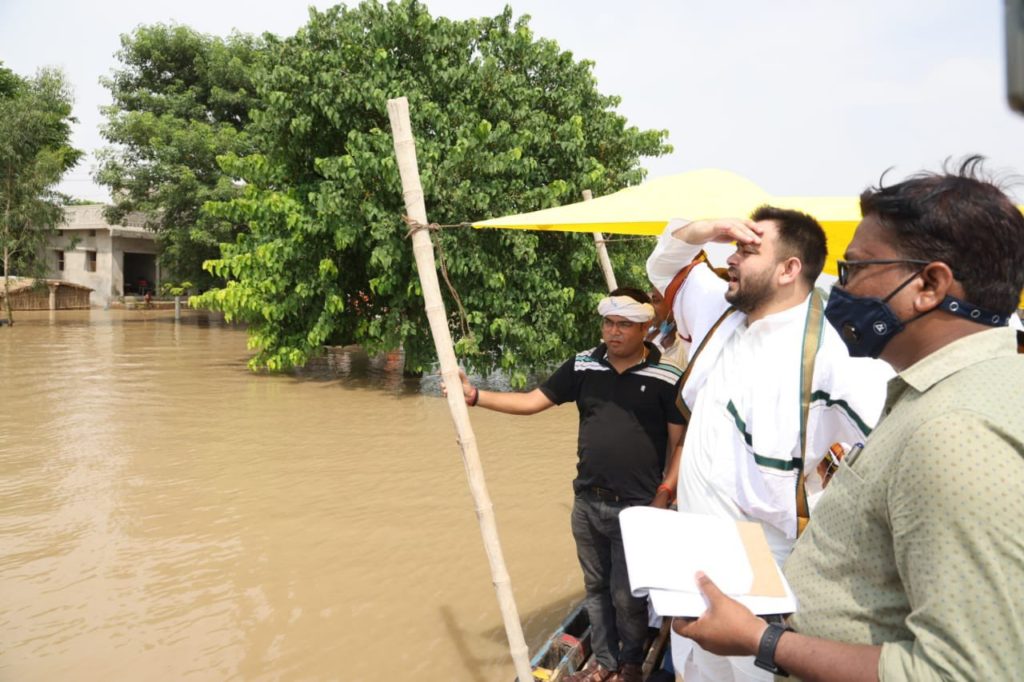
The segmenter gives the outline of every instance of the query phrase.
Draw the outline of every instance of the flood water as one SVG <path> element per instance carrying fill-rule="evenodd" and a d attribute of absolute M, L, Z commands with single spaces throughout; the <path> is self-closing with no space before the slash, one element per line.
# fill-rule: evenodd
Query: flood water
<path fill-rule="evenodd" d="M 433 380 L 404 380 L 393 371 L 353 364 L 351 377 L 267 376 L 248 371 L 245 332 L 192 310 L 176 325 L 171 311 L 88 311 L 17 313 L 14 328 L 0 328 L 0 681 L 69 680 L 513 680 L 514 674 L 451 418 Z M 471 410 L 513 586 L 531 653 L 583 594 L 568 524 L 575 459 L 576 411 L 567 405 L 529 418 Z"/>

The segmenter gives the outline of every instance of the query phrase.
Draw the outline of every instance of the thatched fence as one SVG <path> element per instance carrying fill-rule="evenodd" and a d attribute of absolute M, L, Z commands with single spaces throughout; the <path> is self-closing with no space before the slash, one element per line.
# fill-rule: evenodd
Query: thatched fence
<path fill-rule="evenodd" d="M 10 289 L 12 311 L 88 309 L 90 305 L 89 301 L 91 288 L 61 280 L 37 280 L 20 278 L 16 280 L 12 278 Z M 5 296 L 2 278 L 0 281 L 0 302 Z"/>

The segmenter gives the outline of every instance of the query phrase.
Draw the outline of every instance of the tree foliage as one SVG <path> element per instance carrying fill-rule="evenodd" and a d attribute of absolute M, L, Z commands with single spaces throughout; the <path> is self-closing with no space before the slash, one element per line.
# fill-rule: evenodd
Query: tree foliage
<path fill-rule="evenodd" d="M 8 322 L 13 322 L 9 294 L 9 275 L 38 276 L 45 270 L 45 244 L 63 218 L 63 208 L 66 198 L 55 189 L 63 174 L 77 163 L 83 152 L 70 146 L 72 101 L 71 90 L 63 73 L 55 69 L 42 69 L 32 78 L 21 77 L 0 65 L 0 258 L 4 274 L 5 310 Z"/>
<path fill-rule="evenodd" d="M 121 65 L 103 82 L 112 93 L 113 104 L 105 109 L 107 121 L 102 133 L 112 145 L 101 152 L 97 180 L 110 188 L 114 202 L 106 217 L 117 224 L 131 211 L 142 211 L 147 217 L 147 226 L 159 232 L 162 249 L 162 262 L 167 271 L 191 279 L 201 286 L 209 286 L 213 279 L 201 267 L 202 261 L 219 255 L 218 243 L 231 241 L 243 227 L 202 212 L 205 201 L 227 201 L 239 194 L 239 186 L 217 166 L 216 156 L 229 153 L 248 154 L 253 151 L 246 129 L 255 100 L 251 81 L 255 60 L 262 49 L 262 40 L 238 33 L 225 39 L 202 34 L 184 26 L 158 24 L 141 27 L 121 38 L 121 48 L 116 55 Z"/>
<path fill-rule="evenodd" d="M 382 5 L 376 2 L 312 13 L 308 24 L 287 40 L 268 39 L 265 67 L 254 79 L 262 105 L 253 115 L 252 133 L 260 154 L 224 156 L 221 167 L 246 183 L 243 197 L 207 206 L 221 220 L 250 226 L 207 267 L 228 281 L 226 287 L 205 293 L 197 302 L 249 323 L 250 345 L 258 350 L 250 366 L 277 370 L 300 364 L 326 344 L 360 343 L 372 351 L 404 346 L 408 370 L 424 370 L 435 358 L 412 255 L 401 218 L 404 207 L 386 111 L 388 98 L 408 96 L 429 218 L 438 223 L 456 223 L 574 202 L 587 187 L 598 196 L 642 180 L 641 158 L 669 152 L 664 131 L 639 131 L 614 111 L 619 99 L 598 93 L 590 62 L 577 60 L 551 40 L 534 38 L 526 17 L 514 21 L 509 7 L 499 16 L 463 21 L 432 17 L 420 2 L 406 0 Z M 449 228 L 434 235 L 445 254 L 448 271 L 466 309 L 471 335 L 463 336 L 452 314 L 458 351 L 478 370 L 503 369 L 520 385 L 529 369 L 546 367 L 596 340 L 594 305 L 604 287 L 591 235 Z M 641 262 L 649 247 L 633 241 L 611 250 L 618 267 L 636 284 L 644 285 Z"/>

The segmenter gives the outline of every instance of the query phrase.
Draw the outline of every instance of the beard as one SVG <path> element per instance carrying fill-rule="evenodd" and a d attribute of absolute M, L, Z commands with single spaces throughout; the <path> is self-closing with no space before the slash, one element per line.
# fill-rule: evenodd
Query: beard
<path fill-rule="evenodd" d="M 772 279 L 773 269 L 767 269 L 759 273 L 746 275 L 742 280 L 737 280 L 735 290 L 726 292 L 725 299 L 735 308 L 744 313 L 749 313 L 770 300 L 774 294 L 771 281 Z"/>

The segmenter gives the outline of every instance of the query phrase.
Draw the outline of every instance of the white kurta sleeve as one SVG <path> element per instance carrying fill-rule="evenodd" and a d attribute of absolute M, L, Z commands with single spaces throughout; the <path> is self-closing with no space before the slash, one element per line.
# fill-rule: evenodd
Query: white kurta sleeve
<path fill-rule="evenodd" d="M 647 261 L 647 271 L 650 282 L 659 290 L 662 294 L 680 269 L 693 260 L 701 252 L 701 247 L 689 244 L 673 236 L 674 232 L 688 224 L 686 220 L 672 220 L 667 224 L 659 238 L 658 243 Z"/>
<path fill-rule="evenodd" d="M 728 286 L 705 263 L 694 268 L 680 289 L 671 305 L 679 334 L 691 340 L 695 347 L 728 306 L 724 296 Z M 657 245 L 647 261 L 648 276 L 652 284 L 663 293 L 677 273 L 702 252 L 702 246 L 689 244 L 673 236 L 674 232 L 687 224 L 685 220 L 673 220 L 668 223 L 660 237 Z"/>

